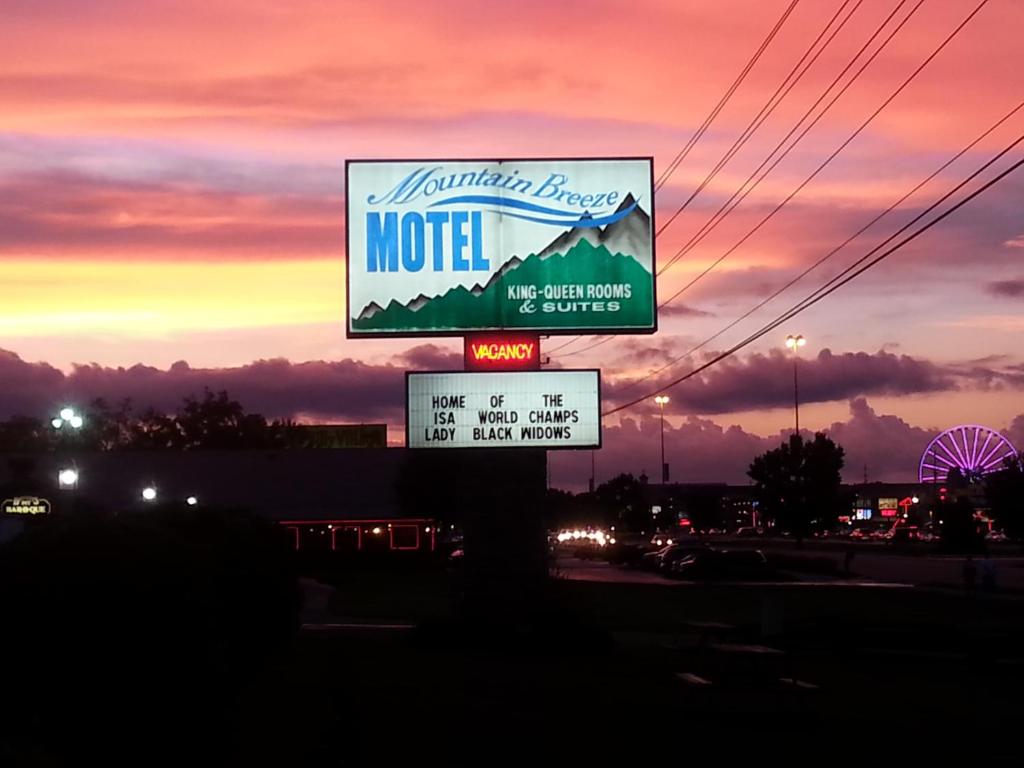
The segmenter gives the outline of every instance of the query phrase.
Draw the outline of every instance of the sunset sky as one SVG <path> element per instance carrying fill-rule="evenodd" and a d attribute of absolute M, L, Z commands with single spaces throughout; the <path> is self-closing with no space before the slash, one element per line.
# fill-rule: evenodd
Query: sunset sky
<path fill-rule="evenodd" d="M 345 159 L 379 157 L 654 156 L 656 176 L 669 166 L 782 15 L 791 0 L 656 0 L 568 2 L 272 2 L 268 0 L 8 0 L 0 26 L 0 415 L 47 415 L 63 401 L 101 396 L 168 408 L 204 386 L 226 389 L 253 411 L 317 421 L 389 421 L 393 441 L 401 445 L 403 370 L 452 366 L 462 348 L 451 340 L 346 341 L 344 331 Z M 753 454 L 778 443 L 792 423 L 792 368 L 782 343 L 787 332 L 808 336 L 801 366 L 801 426 L 827 430 L 848 448 L 847 478 L 912 480 L 920 453 L 935 432 L 962 422 L 983 423 L 1024 444 L 1024 168 L 849 285 L 705 374 L 671 389 L 666 442 L 674 479 L 740 481 Z M 862 227 L 1024 101 L 1024 2 L 990 0 L 934 60 L 793 200 L 703 279 L 662 310 L 657 335 L 617 338 L 592 349 L 586 337 L 552 353 L 552 365 L 603 368 L 607 406 L 656 389 L 656 382 L 627 386 L 715 333 Z M 909 13 L 907 22 L 795 148 L 726 219 L 658 279 L 658 297 L 668 298 L 734 245 L 858 128 L 981 2 L 977 0 L 801 0 L 747 77 L 656 198 L 656 219 L 666 222 L 736 140 L 837 11 L 834 39 L 752 137 L 657 240 L 657 260 L 664 264 L 744 182 L 895 9 L 892 19 L 817 109 L 821 110 Z M 663 375 L 669 380 L 759 328 L 885 238 L 1024 133 L 1023 108 L 914 196 L 777 299 Z M 658 471 L 657 415 L 651 403 L 609 418 L 597 473 Z M 591 473 L 588 454 L 560 454 L 552 460 L 552 484 L 578 488 Z M 1021 142 L 980 178 L 985 181 L 1024 156 Z"/>

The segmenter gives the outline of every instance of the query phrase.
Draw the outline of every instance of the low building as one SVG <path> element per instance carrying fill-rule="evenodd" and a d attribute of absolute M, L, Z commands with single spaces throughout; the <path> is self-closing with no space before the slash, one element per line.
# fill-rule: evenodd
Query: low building
<path fill-rule="evenodd" d="M 17 455 L 0 455 L 0 497 L 36 497 L 50 500 L 55 516 L 90 510 L 113 513 L 141 513 L 155 505 L 191 505 L 244 510 L 280 524 L 298 549 L 424 551 L 436 547 L 437 521 L 403 515 L 398 489 L 408 454 L 404 449 L 384 448 L 323 449 L 304 450 L 176 451 L 136 451 Z M 57 477 L 67 468 L 74 468 L 77 478 L 69 487 L 62 487 Z"/>

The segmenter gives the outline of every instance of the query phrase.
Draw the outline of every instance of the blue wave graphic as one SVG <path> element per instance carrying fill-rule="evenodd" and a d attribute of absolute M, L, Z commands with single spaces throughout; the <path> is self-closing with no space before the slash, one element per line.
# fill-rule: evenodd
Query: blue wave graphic
<path fill-rule="evenodd" d="M 638 203 L 634 202 L 630 207 L 611 215 L 594 218 L 578 218 L 574 220 L 558 219 L 547 219 L 502 211 L 493 210 L 493 212 L 506 216 L 536 223 L 560 227 L 570 225 L 582 227 L 597 227 L 613 223 L 627 216 L 636 208 Z"/>
<path fill-rule="evenodd" d="M 456 204 L 473 204 L 494 205 L 502 208 L 509 207 L 548 215 L 565 217 L 571 219 L 577 219 L 580 215 L 578 211 L 569 211 L 550 208 L 520 200 L 486 195 L 462 195 L 448 198 L 431 203 L 429 207 Z"/>

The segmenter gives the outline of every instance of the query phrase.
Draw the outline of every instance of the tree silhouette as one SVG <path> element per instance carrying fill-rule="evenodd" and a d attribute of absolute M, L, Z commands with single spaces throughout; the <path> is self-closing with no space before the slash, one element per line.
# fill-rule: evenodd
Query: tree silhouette
<path fill-rule="evenodd" d="M 997 472 L 990 474 L 986 479 L 985 493 L 992 517 L 1009 537 L 1017 541 L 1024 540 L 1024 453 L 1004 459 L 1004 468 Z"/>
<path fill-rule="evenodd" d="M 788 442 L 755 458 L 747 472 L 756 484 L 756 494 L 763 515 L 781 529 L 790 533 L 800 541 L 814 531 L 832 528 L 842 507 L 841 487 L 841 470 L 844 464 L 844 450 L 822 433 L 816 433 L 812 441 L 806 443 L 800 435 L 792 435 Z"/>
<path fill-rule="evenodd" d="M 207 388 L 202 399 L 191 397 L 186 398 L 184 408 L 175 420 L 180 440 L 179 447 L 184 450 L 207 449 L 220 449 L 261 448 L 268 447 L 271 441 L 266 419 L 262 415 L 246 413 L 240 403 L 229 398 L 226 390 L 215 394 Z"/>
<path fill-rule="evenodd" d="M 623 473 L 600 485 L 595 491 L 597 502 L 606 511 L 606 519 L 617 520 L 627 529 L 635 531 L 649 527 L 650 518 L 643 497 L 643 484 L 631 474 Z"/>

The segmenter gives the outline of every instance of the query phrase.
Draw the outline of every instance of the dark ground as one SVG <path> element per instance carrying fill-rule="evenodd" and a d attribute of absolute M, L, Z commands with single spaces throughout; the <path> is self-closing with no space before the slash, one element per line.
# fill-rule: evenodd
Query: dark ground
<path fill-rule="evenodd" d="M 302 630 L 291 657 L 247 692 L 240 717 L 243 752 L 248 760 L 275 756 L 290 764 L 389 764 L 400 760 L 461 761 L 480 754 L 480 765 L 519 753 L 605 760 L 619 754 L 640 762 L 671 750 L 724 755 L 752 749 L 762 755 L 799 753 L 816 741 L 886 755 L 885 742 L 923 754 L 942 751 L 953 744 L 975 744 L 985 756 L 997 756 L 1015 739 L 1024 677 L 1024 604 L 1016 599 L 921 590 L 705 586 L 688 588 L 561 581 L 552 584 L 554 609 L 546 629 L 517 635 L 507 630 L 460 635 L 445 622 L 452 585 L 445 573 L 405 573 L 341 576 L 332 604 L 340 614 Z M 329 625 L 408 622 L 416 628 L 364 629 Z"/>
<path fill-rule="evenodd" d="M 184 645 L 150 654 L 132 637 L 133 654 L 108 654 L 106 667 L 89 671 L 90 690 L 67 690 L 51 678 L 35 698 L 32 737 L 0 730 L 0 764 L 7 765 L 355 765 L 483 765 L 536 762 L 647 764 L 668 756 L 674 764 L 706 754 L 728 766 L 747 754 L 768 765 L 777 757 L 832 763 L 855 753 L 884 766 L 906 751 L 920 758 L 969 747 L 975 760 L 996 761 L 1015 753 L 1024 677 L 1024 600 L 1017 596 L 966 595 L 953 590 L 786 586 L 664 585 L 551 580 L 545 610 L 529 618 L 500 608 L 491 615 L 501 626 L 461 625 L 455 618 L 460 585 L 455 574 L 436 567 L 320 573 L 336 589 L 308 588 L 304 627 L 281 652 L 238 664 L 230 676 L 197 672 L 223 663 L 199 658 L 194 634 L 178 632 Z M 74 658 L 74 639 L 89 629 L 39 614 L 56 629 L 55 644 Z M 72 691 L 83 710 L 83 728 L 62 703 Z"/>

